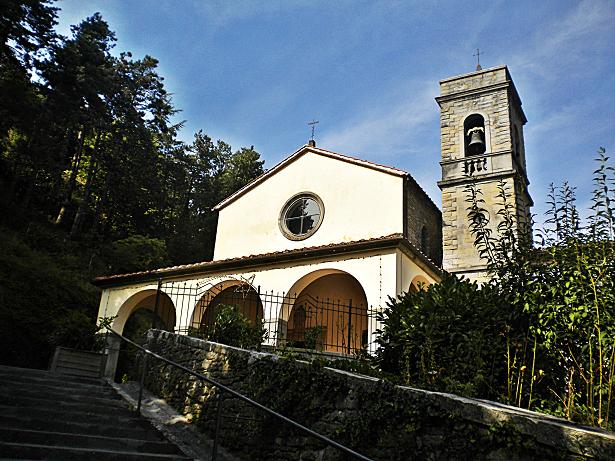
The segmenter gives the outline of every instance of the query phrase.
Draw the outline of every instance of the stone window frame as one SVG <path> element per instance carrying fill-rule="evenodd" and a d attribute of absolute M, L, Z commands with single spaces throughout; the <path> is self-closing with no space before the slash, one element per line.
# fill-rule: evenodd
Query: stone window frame
<path fill-rule="evenodd" d="M 464 133 L 466 119 L 472 115 L 478 114 L 482 116 L 484 121 L 484 125 L 485 133 L 484 131 L 485 151 L 483 155 L 488 154 L 493 152 L 491 146 L 491 125 L 490 120 L 487 114 L 482 111 L 476 110 L 469 110 L 462 116 L 458 127 L 459 144 L 460 148 L 459 152 L 460 158 L 466 158 L 465 149 L 465 131 Z"/>
<path fill-rule="evenodd" d="M 307 191 L 303 191 L 294 195 L 286 201 L 281 210 L 278 221 L 279 228 L 283 235 L 288 239 L 294 241 L 299 241 L 304 240 L 312 236 L 320 227 L 324 219 L 325 209 L 322 199 L 315 193 Z M 319 220 L 307 233 L 299 235 L 295 234 L 288 229 L 286 225 L 286 215 L 291 207 L 297 200 L 302 198 L 308 198 L 314 200 L 318 205 L 320 212 Z"/>

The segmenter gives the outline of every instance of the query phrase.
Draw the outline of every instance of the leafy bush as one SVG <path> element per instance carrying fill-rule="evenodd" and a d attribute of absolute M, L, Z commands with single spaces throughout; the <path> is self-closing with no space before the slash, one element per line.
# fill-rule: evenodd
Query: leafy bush
<path fill-rule="evenodd" d="M 242 348 L 255 349 L 259 349 L 261 345 L 267 337 L 267 332 L 262 323 L 252 324 L 248 318 L 242 314 L 236 306 L 228 305 L 220 305 L 216 307 L 217 311 L 215 319 L 212 325 L 203 329 L 198 336 L 208 340 Z"/>
<path fill-rule="evenodd" d="M 324 348 L 323 344 L 325 332 L 325 328 L 321 325 L 316 325 L 306 329 L 304 333 L 304 347 L 308 349 L 321 350 Z"/>
<path fill-rule="evenodd" d="M 468 396 L 499 397 L 502 391 L 503 378 L 505 374 L 505 343 L 501 339 L 507 332 L 510 308 L 501 304 L 498 291 L 490 286 L 480 287 L 476 284 L 447 274 L 442 281 L 416 293 L 408 292 L 396 300 L 391 300 L 388 309 L 378 315 L 383 327 L 377 340 L 379 346 L 376 356 L 376 361 L 383 372 L 396 376 L 404 384 L 440 391 L 453 392 Z"/>
<path fill-rule="evenodd" d="M 3 352 L 0 360 L 2 364 L 39 368 L 46 368 L 53 353 L 54 348 L 59 345 L 71 347 L 81 344 L 91 343 L 94 339 L 90 334 L 96 329 L 96 314 L 99 298 L 99 290 L 88 282 L 87 277 L 82 272 L 65 268 L 62 258 L 56 258 L 33 249 L 18 235 L 6 229 L 0 229 L 1 240 L 0 249 L 0 348 Z"/>
<path fill-rule="evenodd" d="M 508 403 L 549 412 L 580 422 L 610 428 L 614 428 L 615 338 L 615 178 L 604 149 L 600 149 L 594 180 L 595 185 L 591 215 L 584 224 L 575 205 L 574 189 L 565 183 L 559 190 L 551 186 L 547 227 L 537 232 L 540 245 L 532 248 L 528 226 L 515 215 L 510 191 L 503 181 L 499 186 L 497 217 L 489 216 L 481 192 L 474 184 L 466 188 L 468 217 L 476 248 L 487 263 L 493 279 L 480 286 L 449 276 L 425 291 L 407 295 L 391 302 L 390 310 L 382 314 L 383 325 L 377 356 L 379 366 L 407 384 L 472 396 L 492 398 Z"/>

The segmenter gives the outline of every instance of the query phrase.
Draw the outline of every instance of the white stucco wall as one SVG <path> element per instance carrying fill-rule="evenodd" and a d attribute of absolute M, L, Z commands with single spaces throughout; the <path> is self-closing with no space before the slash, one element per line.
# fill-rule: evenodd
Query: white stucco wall
<path fill-rule="evenodd" d="M 400 281 L 398 276 L 401 258 L 404 257 L 405 278 L 424 272 L 397 249 L 382 251 L 374 251 L 348 255 L 332 256 L 319 261 L 288 263 L 228 272 L 221 272 L 190 276 L 175 280 L 172 285 L 177 288 L 180 282 L 188 287 L 204 286 L 194 292 L 199 297 L 208 289 L 227 279 L 232 278 L 250 281 L 253 287 L 260 287 L 263 292 L 271 292 L 281 295 L 291 292 L 300 292 L 312 279 L 305 276 L 320 271 L 339 271 L 347 273 L 356 278 L 363 288 L 370 308 L 385 308 L 389 296 L 394 297 L 400 293 L 399 289 L 401 285 L 407 287 L 412 279 Z M 112 325 L 118 332 L 122 330 L 131 310 L 142 298 L 155 292 L 157 285 L 152 282 L 145 282 L 127 286 L 104 288 L 99 308 L 99 317 L 117 317 Z M 197 296 L 190 300 L 185 297 L 178 299 L 177 290 L 170 289 L 170 282 L 165 281 L 161 289 L 169 296 L 177 308 L 187 312 L 177 312 L 178 328 L 186 328 L 195 305 L 198 301 Z M 267 306 L 266 297 L 263 297 L 265 318 L 273 318 L 278 315 Z"/>
<path fill-rule="evenodd" d="M 219 215 L 214 256 L 215 260 L 307 247 L 379 237 L 403 232 L 403 181 L 401 177 L 320 155 L 312 152 L 308 152 L 280 170 L 221 210 Z M 310 192 L 319 196 L 324 204 L 324 218 L 320 227 L 314 234 L 305 240 L 293 241 L 286 238 L 279 229 L 279 219 L 281 211 L 288 199 L 301 192 Z"/>

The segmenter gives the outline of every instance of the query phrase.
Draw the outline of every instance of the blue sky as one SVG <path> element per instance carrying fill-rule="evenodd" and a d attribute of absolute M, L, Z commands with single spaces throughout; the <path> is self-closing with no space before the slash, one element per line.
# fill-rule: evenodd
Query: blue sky
<path fill-rule="evenodd" d="M 117 34 L 116 52 L 131 51 L 136 58 L 148 54 L 160 60 L 160 72 L 179 112 L 177 121 L 186 120 L 181 137 L 188 142 L 198 129 L 237 148 L 254 145 L 270 168 L 309 140 L 309 120 L 319 120 L 315 137 L 320 147 L 403 169 L 413 175 L 438 205 L 442 202 L 436 183 L 440 176 L 439 111 L 434 99 L 438 94 L 438 80 L 475 70 L 475 49 L 480 47 L 483 68 L 507 64 L 516 85 L 528 120 L 525 135 L 530 191 L 536 203 L 534 213 L 543 214 L 549 182 L 559 184 L 566 180 L 578 187 L 579 205 L 582 209 L 590 199 L 594 152 L 602 145 L 615 158 L 615 0 L 569 1 L 346 1 L 294 0 L 280 1 L 214 0 L 60 0 L 56 5 L 61 8 L 58 30 L 68 35 L 70 26 L 99 11 Z"/>

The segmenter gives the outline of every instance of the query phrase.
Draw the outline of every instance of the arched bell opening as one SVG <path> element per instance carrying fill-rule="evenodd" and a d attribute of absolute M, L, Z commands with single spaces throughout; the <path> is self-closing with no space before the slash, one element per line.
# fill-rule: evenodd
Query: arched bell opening
<path fill-rule="evenodd" d="M 332 272 L 327 271 L 305 286 L 293 299 L 287 322 L 286 342 L 288 346 L 335 353 L 351 354 L 364 350 L 368 343 L 368 324 L 367 301 L 365 292 L 359 281 L 351 275 L 341 271 Z"/>
<path fill-rule="evenodd" d="M 464 122 L 464 147 L 465 157 L 484 154 L 486 150 L 485 133 L 485 121 L 483 116 L 479 114 L 472 114 L 467 117 Z"/>

